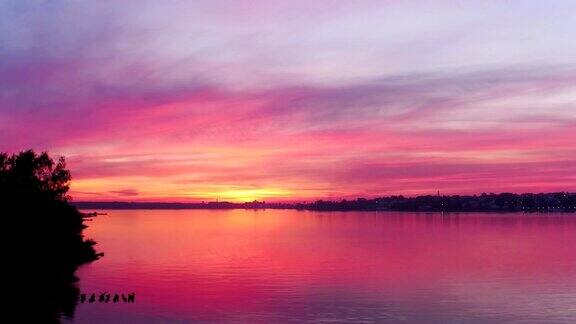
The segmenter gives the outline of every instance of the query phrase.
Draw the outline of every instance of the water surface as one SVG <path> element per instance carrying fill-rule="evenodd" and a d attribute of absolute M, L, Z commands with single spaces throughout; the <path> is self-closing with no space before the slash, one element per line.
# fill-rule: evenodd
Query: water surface
<path fill-rule="evenodd" d="M 525 323 L 576 323 L 576 216 L 556 214 L 449 214 L 353 212 L 316 212 L 285 210 L 248 211 L 242 210 L 112 210 L 88 223 L 86 234 L 98 242 L 98 250 L 106 253 L 104 258 L 78 270 L 81 292 L 136 292 L 135 304 L 78 304 L 74 323 L 179 323 L 200 322 L 265 323 L 339 322 L 474 323 L 512 322 Z"/>

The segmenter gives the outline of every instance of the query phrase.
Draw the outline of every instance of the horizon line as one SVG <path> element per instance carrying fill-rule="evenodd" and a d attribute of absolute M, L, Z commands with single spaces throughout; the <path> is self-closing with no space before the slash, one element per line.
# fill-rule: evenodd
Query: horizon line
<path fill-rule="evenodd" d="M 148 204 L 221 204 L 225 203 L 232 204 L 267 203 L 272 204 L 292 204 L 307 203 L 319 201 L 352 201 L 362 199 L 371 200 L 381 198 L 398 197 L 411 198 L 437 196 L 438 197 L 475 197 L 485 195 L 494 195 L 511 194 L 520 196 L 523 195 L 536 195 L 559 194 L 576 194 L 576 191 L 560 191 L 538 192 L 524 192 L 518 193 L 506 191 L 498 192 L 486 192 L 471 194 L 440 194 L 439 191 L 435 194 L 425 194 L 413 195 L 395 194 L 375 196 L 366 197 L 358 196 L 351 198 L 339 197 L 341 198 L 332 198 L 328 197 L 320 198 L 297 200 L 279 200 L 275 199 L 271 201 L 254 199 L 250 201 L 231 201 L 214 198 L 214 200 L 190 201 L 171 201 L 149 200 L 136 201 L 122 200 L 77 200 L 71 199 L 70 203 L 74 204 L 87 203 L 118 203 L 137 204 L 141 203 Z"/>

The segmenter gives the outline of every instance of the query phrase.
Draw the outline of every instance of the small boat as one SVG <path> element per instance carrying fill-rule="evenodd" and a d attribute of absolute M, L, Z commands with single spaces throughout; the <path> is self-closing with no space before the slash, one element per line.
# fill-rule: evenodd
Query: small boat
<path fill-rule="evenodd" d="M 102 215 L 107 215 L 107 213 L 90 212 L 86 213 L 82 213 L 82 216 L 85 218 L 90 218 Z"/>

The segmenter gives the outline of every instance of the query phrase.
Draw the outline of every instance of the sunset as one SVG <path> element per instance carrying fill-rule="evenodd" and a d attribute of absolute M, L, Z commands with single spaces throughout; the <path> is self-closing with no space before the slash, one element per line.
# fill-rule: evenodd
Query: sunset
<path fill-rule="evenodd" d="M 566 269 L 576 269 L 576 220 L 576 1 L 370 0 L 193 0 L 66 1 L 0 0 L 0 193 L 18 255 L 27 260 L 10 260 L 17 272 L 52 263 L 47 269 L 16 281 L 29 283 L 35 291 L 50 292 L 30 308 L 55 323 L 496 323 L 504 322 L 567 323 L 576 322 L 576 274 Z"/>
<path fill-rule="evenodd" d="M 40 5 L 9 1 L 0 3 L 2 54 L 0 65 L 0 129 L 3 150 L 14 151 L 32 148 L 66 156 L 74 178 L 71 194 L 75 200 L 204 201 L 217 199 L 291 201 L 399 194 L 473 194 L 487 192 L 565 191 L 575 189 L 576 43 L 572 42 L 576 8 L 570 1 L 477 2 L 469 1 L 368 1 L 364 2 L 334 1 L 316 3 L 308 1 L 173 1 L 168 5 L 158 1 L 125 1 L 112 6 L 104 2 L 46 2 Z"/>

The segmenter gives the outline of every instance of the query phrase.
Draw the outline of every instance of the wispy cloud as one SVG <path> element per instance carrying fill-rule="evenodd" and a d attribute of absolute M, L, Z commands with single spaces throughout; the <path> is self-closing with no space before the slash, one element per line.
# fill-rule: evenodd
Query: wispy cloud
<path fill-rule="evenodd" d="M 266 197 L 286 199 L 424 192 L 438 188 L 453 192 L 545 190 L 574 190 L 575 180 L 567 175 L 576 157 L 572 139 L 576 134 L 576 48 L 570 41 L 575 19 L 566 19 L 576 11 L 572 3 L 557 1 L 554 6 L 528 0 L 520 4 L 439 1 L 425 4 L 418 1 L 353 3 L 342 1 L 315 3 L 301 1 L 244 3 L 223 1 L 171 2 L 161 6 L 155 1 L 127 1 L 120 3 L 5 1 L 0 4 L 0 150 L 15 151 L 31 147 L 67 155 L 74 174 L 74 196 L 93 199 L 130 198 L 139 199 L 202 199 L 217 196 L 239 199 Z"/>

